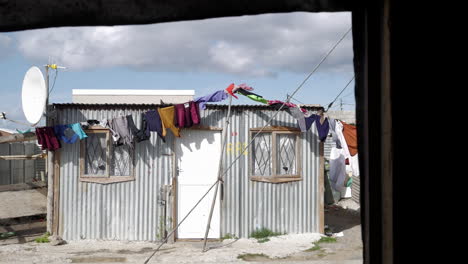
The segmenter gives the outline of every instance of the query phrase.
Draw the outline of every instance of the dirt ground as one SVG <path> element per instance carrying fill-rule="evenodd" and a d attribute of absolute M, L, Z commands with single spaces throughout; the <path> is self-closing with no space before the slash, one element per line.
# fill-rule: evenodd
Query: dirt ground
<path fill-rule="evenodd" d="M 336 237 L 336 242 L 330 243 L 321 243 L 312 250 L 314 243 L 320 239 L 321 234 L 302 234 L 273 237 L 267 243 L 259 243 L 254 239 L 227 240 L 208 243 L 209 251 L 202 253 L 203 242 L 180 242 L 165 245 L 154 256 L 149 263 L 240 263 L 244 262 L 257 263 L 273 262 L 278 263 L 311 263 L 320 264 L 344 263 L 353 264 L 362 263 L 362 244 L 359 212 L 352 209 L 343 209 L 343 203 L 338 206 L 327 207 L 325 213 L 325 221 L 335 236 L 342 232 L 344 236 Z M 8 226 L 1 222 L 0 232 L 15 230 L 18 236 L 0 240 L 0 263 L 143 263 L 160 243 L 144 242 L 104 241 L 71 241 L 63 245 L 53 246 L 48 243 L 37 243 L 32 240 L 45 232 L 45 222 L 39 219 L 26 223 L 20 221 L 10 222 Z"/>
<path fill-rule="evenodd" d="M 38 237 L 42 236 L 46 231 L 46 214 L 26 217 L 13 218 L 0 220 L 0 234 L 4 234 L 7 235 L 8 233 L 12 234 L 1 238 L 0 236 L 0 248 L 5 245 L 22 244 L 34 241 Z"/>

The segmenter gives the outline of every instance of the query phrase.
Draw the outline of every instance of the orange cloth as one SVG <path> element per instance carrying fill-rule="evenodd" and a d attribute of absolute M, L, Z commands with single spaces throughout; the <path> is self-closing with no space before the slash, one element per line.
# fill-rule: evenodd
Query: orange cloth
<path fill-rule="evenodd" d="M 356 126 L 350 125 L 342 121 L 341 122 L 343 125 L 343 134 L 345 139 L 348 146 L 349 151 L 351 156 L 353 156 L 357 154 L 358 153 L 357 134 L 357 130 Z"/>
<path fill-rule="evenodd" d="M 176 137 L 180 137 L 180 135 L 179 128 L 176 127 L 174 123 L 175 117 L 175 107 L 173 106 L 169 106 L 171 107 L 159 108 L 158 107 L 158 111 L 162 122 L 162 136 L 165 137 L 166 135 L 166 128 L 169 128 Z"/>
<path fill-rule="evenodd" d="M 225 89 L 227 93 L 236 98 L 237 99 L 239 98 L 235 95 L 234 94 L 233 89 L 236 87 L 234 83 L 231 84 Z"/>

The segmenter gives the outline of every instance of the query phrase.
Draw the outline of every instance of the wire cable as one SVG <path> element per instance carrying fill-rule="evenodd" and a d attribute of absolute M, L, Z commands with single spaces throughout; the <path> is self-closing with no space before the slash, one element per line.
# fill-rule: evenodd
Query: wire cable
<path fill-rule="evenodd" d="M 324 112 L 327 112 L 333 104 L 343 92 L 355 78 L 354 74 L 353 77 L 351 79 L 341 91 L 335 98 L 328 106 L 326 111 Z"/>
<path fill-rule="evenodd" d="M 198 205 L 206 196 L 211 190 L 215 185 L 216 187 L 216 193 L 217 191 L 218 185 L 221 179 L 222 175 L 219 174 L 221 170 L 222 163 L 221 163 L 225 147 L 227 143 L 227 128 L 226 130 L 222 132 L 224 133 L 221 154 L 219 166 L 218 170 L 218 177 L 216 181 L 206 192 L 192 208 L 186 215 L 166 237 L 162 242 L 154 251 L 145 261 L 144 264 L 148 263 L 149 261 L 162 246 L 166 243 L 169 238 L 185 220 Z M 229 125 L 231 116 L 230 112 L 232 103 L 232 96 L 230 96 L 229 105 L 229 110 L 227 114 L 226 115 L 226 125 Z M 216 199 L 216 194 L 215 192 L 214 199 Z M 206 243 L 204 246 L 205 247 Z"/>
<path fill-rule="evenodd" d="M 206 196 L 209 192 L 223 177 L 231 168 L 250 146 L 254 141 L 257 136 L 264 130 L 279 113 L 285 105 L 303 86 L 306 82 L 317 70 L 333 51 L 346 36 L 350 32 L 352 28 L 350 28 L 326 54 L 322 59 L 312 71 L 305 79 L 294 91 L 290 96 L 288 95 L 286 100 L 276 111 L 263 127 L 253 136 L 251 141 L 244 147 L 240 153 L 230 164 L 227 169 L 223 171 L 221 175 L 218 179 L 195 205 L 176 227 L 166 236 L 166 238 L 145 261 L 144 264 L 147 264 L 149 261 L 168 239 L 175 231 L 178 227 L 190 214 Z"/>
<path fill-rule="evenodd" d="M 305 105 L 306 104 L 293 97 L 290 98 L 298 103 Z M 287 95 L 287 99 L 289 97 L 288 93 Z"/>
<path fill-rule="evenodd" d="M 58 74 L 59 71 L 56 69 L 55 70 L 55 75 L 52 87 L 49 92 L 48 95 L 49 97 L 52 92 L 55 86 L 56 81 Z"/>
<path fill-rule="evenodd" d="M 347 35 L 352 29 L 352 26 L 339 40 L 328 52 L 317 65 L 312 71 L 304 80 L 292 94 L 291 97 L 293 97 L 297 92 L 307 81 L 316 71 L 328 57 L 341 42 Z"/>
<path fill-rule="evenodd" d="M 154 251 L 144 262 L 144 264 L 147 264 L 150 260 L 157 252 L 167 241 L 170 237 L 185 220 L 190 214 L 199 204 L 207 195 L 215 185 L 217 185 L 219 180 L 216 181 L 216 182 L 211 185 L 211 186 L 207 191 L 192 208 L 187 214 L 176 226 L 166 237 L 163 241 Z"/>
<path fill-rule="evenodd" d="M 18 124 L 23 125 L 29 127 L 33 127 L 29 124 L 18 121 L 10 119 L 6 117 L 6 113 L 5 112 L 1 112 L 0 116 L 0 120 L 5 120 Z"/>

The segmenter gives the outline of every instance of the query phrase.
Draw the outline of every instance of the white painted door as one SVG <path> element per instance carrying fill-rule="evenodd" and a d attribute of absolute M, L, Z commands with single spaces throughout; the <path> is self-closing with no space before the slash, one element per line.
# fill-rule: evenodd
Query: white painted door
<path fill-rule="evenodd" d="M 216 180 L 217 178 L 221 147 L 221 131 L 195 130 L 184 130 L 181 138 L 176 138 L 176 150 L 178 177 L 178 187 L 177 191 L 178 205 L 178 224 L 182 220 Z M 210 209 L 214 193 L 214 187 L 210 192 L 182 224 L 178 227 L 178 238 L 193 238 L 195 239 L 204 237 Z M 208 238 L 220 238 L 220 212 L 219 189 L 218 196 L 211 223 Z"/>

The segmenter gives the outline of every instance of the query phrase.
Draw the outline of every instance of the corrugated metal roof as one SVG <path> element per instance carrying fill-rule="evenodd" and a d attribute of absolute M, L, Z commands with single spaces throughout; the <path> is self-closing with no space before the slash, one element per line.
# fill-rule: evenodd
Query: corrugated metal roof
<path fill-rule="evenodd" d="M 195 95 L 195 90 L 144 90 L 122 89 L 72 89 L 72 95 Z"/>
<path fill-rule="evenodd" d="M 152 107 L 159 107 L 170 106 L 174 104 L 96 104 L 74 103 L 55 103 L 57 104 L 52 104 L 54 107 L 62 109 L 66 108 L 70 109 L 71 108 L 103 108 L 101 109 L 110 108 L 116 108 L 123 107 L 127 108 L 140 109 Z M 261 109 L 270 110 L 275 108 L 268 105 L 253 104 L 251 105 L 232 105 L 233 110 L 237 108 L 245 109 Z M 229 106 L 226 104 L 206 104 L 207 109 L 225 109 Z M 309 105 L 298 105 L 301 107 L 307 109 L 314 110 L 323 109 L 323 106 L 317 105 L 307 104 Z"/>

